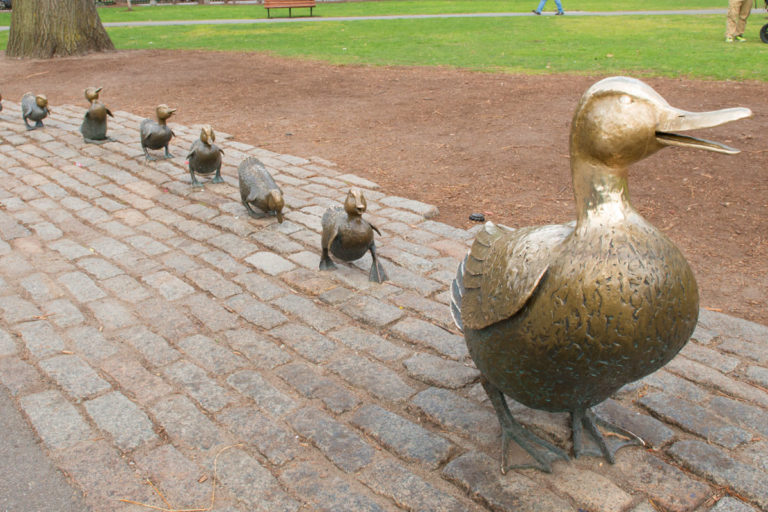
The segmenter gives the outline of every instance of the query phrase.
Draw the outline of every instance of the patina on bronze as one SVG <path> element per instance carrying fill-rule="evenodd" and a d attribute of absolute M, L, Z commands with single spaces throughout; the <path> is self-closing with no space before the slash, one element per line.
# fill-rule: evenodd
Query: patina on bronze
<path fill-rule="evenodd" d="M 113 140 L 107 136 L 107 116 L 113 117 L 112 112 L 99 99 L 99 94 L 103 87 L 87 87 L 84 92 L 84 97 L 89 101 L 90 105 L 84 116 L 80 129 L 86 143 L 94 143 L 99 144 Z"/>
<path fill-rule="evenodd" d="M 242 202 L 252 217 L 259 218 L 269 215 L 275 215 L 280 224 L 284 219 L 282 211 L 284 207 L 283 191 L 278 187 L 273 178 L 262 163 L 256 157 L 247 157 L 238 168 L 239 185 Z M 261 211 L 258 213 L 254 208 Z"/>
<path fill-rule="evenodd" d="M 42 120 L 51 113 L 46 96 L 41 94 L 36 95 L 30 92 L 26 92 L 22 98 L 21 106 L 22 117 L 28 131 L 44 127 Z M 33 126 L 28 123 L 28 119 L 36 122 Z"/>
<path fill-rule="evenodd" d="M 146 119 L 142 120 L 140 124 L 140 136 L 141 144 L 146 160 L 157 160 L 148 153 L 148 149 L 156 150 L 164 148 L 164 159 L 173 158 L 169 151 L 169 145 L 171 138 L 175 135 L 166 122 L 176 110 L 170 108 L 164 104 L 156 106 L 156 113 L 157 121 Z"/>
<path fill-rule="evenodd" d="M 205 175 L 216 174 L 211 181 L 213 183 L 223 183 L 224 181 L 221 176 L 222 157 L 223 151 L 214 143 L 215 139 L 215 133 L 210 125 L 204 125 L 201 130 L 200 138 L 193 143 L 187 156 L 192 186 L 203 186 L 196 178 L 196 174 Z"/>
<path fill-rule="evenodd" d="M 463 329 L 469 351 L 482 375 L 481 381 L 495 409 L 502 428 L 502 473 L 511 468 L 532 467 L 550 472 L 552 461 L 568 458 L 566 452 L 525 429 L 511 416 L 504 394 L 531 408 L 572 414 L 573 455 L 601 455 L 613 463 L 615 451 L 622 446 L 641 442 L 636 436 L 597 417 L 590 408 L 606 399 L 623 385 L 646 376 L 669 362 L 687 342 L 695 327 L 698 314 L 698 291 L 694 276 L 681 252 L 666 236 L 645 220 L 630 204 L 627 184 L 628 166 L 669 145 L 733 154 L 739 152 L 725 145 L 672 133 L 678 131 L 711 127 L 750 116 L 750 109 L 736 108 L 696 114 L 672 108 L 656 91 L 640 81 L 616 76 L 594 84 L 582 97 L 571 124 L 570 159 L 577 213 L 575 222 L 513 230 L 489 223 L 479 232 L 452 285 L 451 311 L 457 326 Z M 506 452 L 511 439 L 533 456 L 533 462 L 508 465 Z M 627 440 L 610 447 L 598 424 Z M 586 449 L 584 436 L 589 436 L 599 450 Z"/>
<path fill-rule="evenodd" d="M 377 256 L 374 241 L 374 231 L 381 236 L 380 230 L 361 217 L 368 207 L 361 189 L 353 188 L 348 193 L 343 208 L 339 207 L 329 208 L 322 217 L 322 256 L 319 266 L 320 270 L 327 270 L 334 269 L 335 265 L 331 259 L 329 253 L 344 261 L 352 261 L 361 258 L 369 250 L 373 259 L 369 275 L 369 281 L 380 283 L 389 279 Z"/>

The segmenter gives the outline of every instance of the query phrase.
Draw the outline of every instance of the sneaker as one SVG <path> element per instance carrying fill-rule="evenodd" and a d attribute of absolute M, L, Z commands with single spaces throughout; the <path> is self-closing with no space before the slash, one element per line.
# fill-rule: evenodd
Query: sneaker
<path fill-rule="evenodd" d="M 746 42 L 746 38 L 741 35 L 738 35 L 733 38 L 733 39 L 738 42 Z"/>
<path fill-rule="evenodd" d="M 566 14 L 563 12 L 565 11 L 559 11 L 554 15 L 558 16 Z"/>
<path fill-rule="evenodd" d="M 534 9 L 533 11 L 532 9 L 532 13 L 536 14 L 537 15 L 541 15 L 541 12 L 538 11 Z"/>
<path fill-rule="evenodd" d="M 730 36 L 726 36 L 725 41 L 727 43 L 732 43 L 734 42 L 734 38 Z"/>

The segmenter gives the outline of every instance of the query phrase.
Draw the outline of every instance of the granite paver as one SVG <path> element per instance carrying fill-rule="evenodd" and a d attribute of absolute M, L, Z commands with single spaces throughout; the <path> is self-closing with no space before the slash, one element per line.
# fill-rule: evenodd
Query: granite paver
<path fill-rule="evenodd" d="M 436 222 L 437 208 L 411 199 L 387 195 L 373 183 L 321 159 L 280 154 L 238 142 L 219 132 L 217 141 L 225 151 L 224 184 L 191 188 L 183 158 L 146 163 L 137 141 L 138 115 L 117 111 L 109 132 L 117 140 L 100 146 L 85 145 L 77 131 L 84 108 L 57 104 L 44 131 L 26 132 L 16 102 L 5 100 L 0 123 L 0 378 L 54 464 L 68 475 L 93 510 L 131 512 L 143 509 L 118 500 L 128 499 L 162 507 L 162 500 L 145 484 L 148 478 L 178 507 L 207 507 L 214 470 L 220 486 L 214 510 L 495 511 L 737 512 L 768 510 L 768 327 L 702 309 L 693 341 L 666 368 L 622 389 L 595 411 L 645 439 L 648 447 L 622 449 L 614 466 L 592 457 L 555 463 L 551 475 L 523 469 L 500 473 L 499 427 L 464 343 L 451 322 L 446 297 L 457 261 L 465 254 L 473 232 Z M 384 232 L 376 244 L 391 280 L 381 285 L 367 281 L 368 259 L 319 272 L 320 217 L 327 206 L 341 203 L 350 185 L 364 188 L 371 217 Z M 235 166 L 246 156 L 259 156 L 286 193 L 286 220 L 251 219 L 240 202 Z M 566 415 L 534 411 L 510 401 L 517 420 L 565 449 L 571 449 Z M 200 129 L 173 124 L 172 152 L 183 155 Z"/>

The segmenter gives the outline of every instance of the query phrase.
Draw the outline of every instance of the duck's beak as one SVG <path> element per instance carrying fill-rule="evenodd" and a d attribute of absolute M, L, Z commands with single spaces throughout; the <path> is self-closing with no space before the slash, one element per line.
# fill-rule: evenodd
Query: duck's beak
<path fill-rule="evenodd" d="M 678 134 L 673 132 L 715 127 L 733 121 L 753 116 L 752 111 L 747 108 L 738 107 L 706 112 L 689 112 L 668 107 L 662 114 L 656 130 L 656 141 L 663 146 L 676 146 L 702 149 L 710 151 L 728 154 L 738 154 L 739 150 L 718 142 Z"/>

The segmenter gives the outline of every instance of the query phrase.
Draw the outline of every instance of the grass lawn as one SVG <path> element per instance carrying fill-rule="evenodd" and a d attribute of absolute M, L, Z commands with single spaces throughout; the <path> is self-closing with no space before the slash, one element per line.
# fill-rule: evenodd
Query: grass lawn
<path fill-rule="evenodd" d="M 748 24 L 748 43 L 728 44 L 723 43 L 725 15 L 697 15 L 595 17 L 589 16 L 386 20 L 308 22 L 244 25 L 209 25 L 154 27 L 112 27 L 107 30 L 118 49 L 164 48 L 169 49 L 204 49 L 228 51 L 264 51 L 283 56 L 308 58 L 343 64 L 447 66 L 490 72 L 618 74 L 640 76 L 681 76 L 693 78 L 768 80 L 768 45 L 761 43 L 758 36 L 759 27 L 766 22 L 760 10 L 753 13 Z M 480 12 L 529 10 L 535 1 L 443 0 L 407 1 L 392 0 L 385 2 L 320 4 L 324 16 L 363 14 L 361 9 L 387 14 L 423 12 Z M 224 13 L 221 18 L 241 18 L 243 14 L 225 14 L 250 11 L 263 14 L 264 8 L 255 6 L 183 6 L 139 7 L 129 14 L 122 8 L 103 8 L 100 12 L 104 21 L 126 21 L 136 14 L 162 15 L 164 19 L 200 19 L 199 12 Z M 637 9 L 637 3 L 628 1 L 584 0 L 579 5 L 580 10 Z M 673 7 L 700 8 L 722 7 L 720 0 L 679 0 Z M 642 4 L 644 9 L 655 9 L 671 5 L 667 0 L 648 0 Z M 6 48 L 8 32 L 0 34 L 0 48 Z M 564 0 L 566 11 L 569 0 Z"/>

